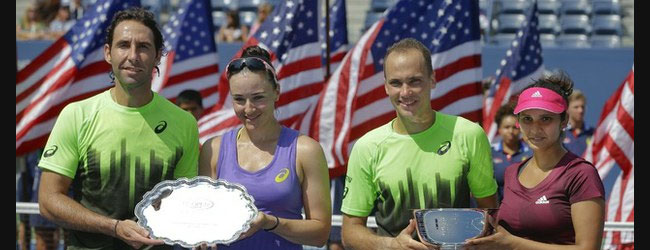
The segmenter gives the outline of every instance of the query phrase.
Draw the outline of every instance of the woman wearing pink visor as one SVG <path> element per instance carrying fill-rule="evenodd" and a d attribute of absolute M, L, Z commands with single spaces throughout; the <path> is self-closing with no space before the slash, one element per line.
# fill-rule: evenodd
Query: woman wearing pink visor
<path fill-rule="evenodd" d="M 470 249 L 600 249 L 604 224 L 604 187 L 596 170 L 591 163 L 566 150 L 562 145 L 564 136 L 563 128 L 567 126 L 568 118 L 566 111 L 569 96 L 573 88 L 573 83 L 564 72 L 555 75 L 541 78 L 523 90 L 519 96 L 514 112 L 517 117 L 524 139 L 533 151 L 533 157 L 523 162 L 511 165 L 506 169 L 505 178 L 504 198 L 499 210 L 496 227 L 496 233 L 490 236 L 467 241 Z"/>

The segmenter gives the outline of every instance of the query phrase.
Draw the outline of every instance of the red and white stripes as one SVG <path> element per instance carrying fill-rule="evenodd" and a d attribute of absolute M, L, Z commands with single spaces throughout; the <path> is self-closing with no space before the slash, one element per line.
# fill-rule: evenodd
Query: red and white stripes
<path fill-rule="evenodd" d="M 76 67 L 71 55 L 71 48 L 65 39 L 61 38 L 51 46 L 17 74 L 16 93 L 16 154 L 21 155 L 44 145 L 58 115 L 63 108 L 69 103 L 87 98 L 103 91 L 111 86 L 107 73 L 110 69 L 110 65 L 104 61 L 102 48 L 96 50 L 89 54 L 80 68 Z"/>
<path fill-rule="evenodd" d="M 622 84 L 606 103 L 592 141 L 590 154 L 586 154 L 586 159 L 591 160 L 597 168 L 602 179 L 605 178 L 615 163 L 621 167 L 621 174 L 617 179 L 607 202 L 606 221 L 629 222 L 634 222 L 634 69 L 632 69 Z M 606 232 L 604 249 L 617 249 L 620 245 L 634 242 L 634 232 L 614 232 Z"/>

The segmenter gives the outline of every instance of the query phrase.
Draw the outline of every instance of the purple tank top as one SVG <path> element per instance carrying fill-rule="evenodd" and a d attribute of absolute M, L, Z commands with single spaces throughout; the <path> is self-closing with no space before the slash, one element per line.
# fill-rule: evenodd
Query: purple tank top
<path fill-rule="evenodd" d="M 296 148 L 299 132 L 283 126 L 272 160 L 267 166 L 256 172 L 250 172 L 240 167 L 237 156 L 237 144 L 236 144 L 238 128 L 228 131 L 223 137 L 221 143 L 218 162 L 218 178 L 245 186 L 249 194 L 253 196 L 257 208 L 261 211 L 280 218 L 293 219 L 302 219 L 301 213 L 303 206 L 301 186 L 296 171 Z M 253 235 L 245 239 L 233 243 L 229 246 L 219 245 L 219 249 L 302 249 L 302 246 L 291 242 L 274 233 L 260 230 Z"/>

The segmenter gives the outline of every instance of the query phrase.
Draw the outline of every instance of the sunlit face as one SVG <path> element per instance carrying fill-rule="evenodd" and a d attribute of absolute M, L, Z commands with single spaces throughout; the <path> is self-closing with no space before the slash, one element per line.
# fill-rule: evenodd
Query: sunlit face
<path fill-rule="evenodd" d="M 105 59 L 111 66 L 117 80 L 122 86 L 126 90 L 142 87 L 150 88 L 152 78 L 153 70 L 160 60 L 161 53 L 156 52 L 153 32 L 146 26 L 139 22 L 131 20 L 119 22 L 114 31 L 111 47 L 107 43 L 104 47 L 104 53 Z"/>
<path fill-rule="evenodd" d="M 569 103 L 568 110 L 567 108 L 567 113 L 572 121 L 578 122 L 582 122 L 584 120 L 585 108 L 585 101 L 582 99 L 575 99 Z"/>
<path fill-rule="evenodd" d="M 245 69 L 231 76 L 229 81 L 234 110 L 237 116 L 247 129 L 253 129 L 261 127 L 270 122 L 275 121 L 274 113 L 275 107 L 274 103 L 279 100 L 279 90 L 274 89 L 264 71 L 251 71 Z"/>
<path fill-rule="evenodd" d="M 385 90 L 394 108 L 402 119 L 414 120 L 418 120 L 424 116 L 431 109 L 430 98 L 431 90 L 435 85 L 434 74 L 427 75 L 424 61 L 420 52 L 415 49 L 410 49 L 405 51 L 394 51 L 386 58 L 385 65 Z"/>
<path fill-rule="evenodd" d="M 551 112 L 539 109 L 529 109 L 531 110 L 526 110 L 519 113 L 519 120 L 521 131 L 525 140 L 526 140 L 531 148 L 535 150 L 540 149 L 547 149 L 559 143 L 560 137 L 562 130 L 567 124 L 567 120 L 561 121 L 561 117 L 560 114 L 556 114 Z"/>
<path fill-rule="evenodd" d="M 516 116 L 512 115 L 508 115 L 503 117 L 499 127 L 498 130 L 499 135 L 502 137 L 504 143 L 509 144 L 513 144 L 520 140 L 519 139 L 520 129 L 516 127 Z"/>

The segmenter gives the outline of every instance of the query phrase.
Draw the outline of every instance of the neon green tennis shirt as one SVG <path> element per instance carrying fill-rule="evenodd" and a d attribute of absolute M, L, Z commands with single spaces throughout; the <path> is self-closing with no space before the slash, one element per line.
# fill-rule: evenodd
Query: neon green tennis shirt
<path fill-rule="evenodd" d="M 40 167 L 74 179 L 75 197 L 84 207 L 102 215 L 118 219 L 133 219 L 135 204 L 141 200 L 144 193 L 150 190 L 160 181 L 185 177 L 195 177 L 198 173 L 198 154 L 199 146 L 197 122 L 192 115 L 155 93 L 151 102 L 139 108 L 131 108 L 119 105 L 112 100 L 108 90 L 93 97 L 67 105 L 60 114 L 50 135 L 39 165 Z"/>
<path fill-rule="evenodd" d="M 431 127 L 420 133 L 408 135 L 399 134 L 393 131 L 392 125 L 395 120 L 369 132 L 359 139 L 354 145 L 349 158 L 343 201 L 341 211 L 349 215 L 361 217 L 369 216 L 375 207 L 379 235 L 390 235 L 395 236 L 408 225 L 409 218 L 413 218 L 412 210 L 427 208 L 456 208 L 469 207 L 470 191 L 475 197 L 482 198 L 496 194 L 497 184 L 493 176 L 493 169 L 490 145 L 482 128 L 476 124 L 461 117 L 436 112 L 435 122 Z"/>

